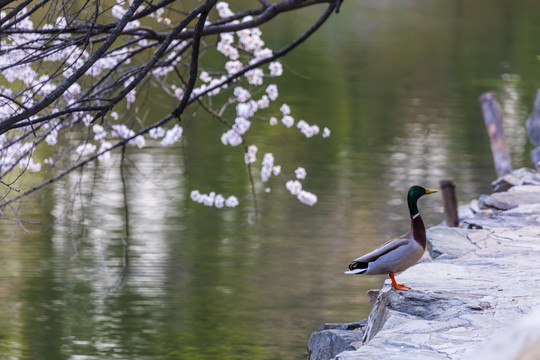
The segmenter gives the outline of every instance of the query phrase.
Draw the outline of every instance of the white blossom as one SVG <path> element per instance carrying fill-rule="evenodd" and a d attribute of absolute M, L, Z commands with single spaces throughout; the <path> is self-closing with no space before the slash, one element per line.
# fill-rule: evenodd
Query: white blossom
<path fill-rule="evenodd" d="M 193 190 L 190 195 L 190 197 L 193 201 L 197 202 L 201 202 L 201 192 L 200 194 L 199 190 Z"/>
<path fill-rule="evenodd" d="M 107 135 L 107 131 L 99 124 L 94 124 L 92 128 L 93 131 L 95 135 L 94 136 L 94 140 L 98 141 L 105 138 Z"/>
<path fill-rule="evenodd" d="M 64 94 L 64 97 L 71 103 L 76 99 L 78 98 L 81 92 L 81 88 L 79 84 L 75 83 L 73 83 L 67 90 Z"/>
<path fill-rule="evenodd" d="M 280 106 L 280 111 L 281 111 L 283 115 L 290 115 L 291 111 L 289 106 L 286 104 L 282 104 L 281 108 Z"/>
<path fill-rule="evenodd" d="M 305 179 L 305 178 L 307 174 L 305 168 L 301 167 L 298 167 L 295 171 L 296 178 L 299 179 Z"/>
<path fill-rule="evenodd" d="M 236 97 L 237 101 L 242 103 L 245 102 L 250 99 L 251 95 L 251 93 L 247 90 L 239 86 L 235 88 L 233 92 L 235 97 Z"/>
<path fill-rule="evenodd" d="M 263 84 L 263 80 L 264 74 L 263 70 L 259 68 L 255 68 L 246 72 L 244 76 L 247 78 L 249 84 L 256 85 L 261 85 Z"/>
<path fill-rule="evenodd" d="M 239 203 L 239 202 L 236 196 L 232 195 L 228 197 L 225 202 L 225 206 L 230 207 L 236 207 Z"/>
<path fill-rule="evenodd" d="M 131 30 L 136 29 L 140 27 L 140 21 L 138 20 L 132 20 L 125 26 L 124 30 Z"/>
<path fill-rule="evenodd" d="M 201 198 L 202 200 L 202 204 L 206 206 L 213 206 L 216 194 L 215 192 L 212 192 L 207 195 L 208 194 L 202 194 Z"/>
<path fill-rule="evenodd" d="M 96 145 L 89 143 L 79 145 L 76 149 L 76 153 L 80 156 L 86 156 L 91 154 L 95 152 L 97 147 Z"/>
<path fill-rule="evenodd" d="M 223 77 L 219 79 L 217 78 L 212 79 L 208 85 L 209 88 L 216 86 L 225 79 L 225 76 L 221 76 Z M 208 94 L 210 96 L 214 96 L 220 93 L 221 89 L 221 87 L 216 87 L 215 89 L 210 91 Z M 222 85 L 223 88 L 225 88 L 228 86 L 226 85 Z"/>
<path fill-rule="evenodd" d="M 258 109 L 257 101 L 251 100 L 249 102 L 245 103 L 241 103 L 237 104 L 236 108 L 237 116 L 247 118 L 251 118 L 255 113 Z"/>
<path fill-rule="evenodd" d="M 152 128 L 149 132 L 149 136 L 154 139 L 163 138 L 161 137 L 165 136 L 165 130 L 161 127 L 155 127 L 157 128 Z"/>
<path fill-rule="evenodd" d="M 228 3 L 221 1 L 216 4 L 216 10 L 217 10 L 220 17 L 222 18 L 226 18 L 234 15 L 234 14 L 229 8 L 229 7 Z"/>
<path fill-rule="evenodd" d="M 152 71 L 152 75 L 156 76 L 157 77 L 163 77 L 165 76 L 174 70 L 174 67 L 172 66 L 161 66 L 163 67 L 158 67 L 153 70 Z"/>
<path fill-rule="evenodd" d="M 234 74 L 240 71 L 243 67 L 242 63 L 240 61 L 236 60 L 230 60 L 232 61 L 229 61 L 225 64 L 225 68 L 230 75 Z"/>
<path fill-rule="evenodd" d="M 223 207 L 225 203 L 225 199 L 222 194 L 217 194 L 214 199 L 214 206 L 217 208 L 223 208 Z"/>
<path fill-rule="evenodd" d="M 273 76 L 281 76 L 283 73 L 283 68 L 281 63 L 277 61 L 275 62 L 271 62 L 269 65 L 270 75 Z"/>
<path fill-rule="evenodd" d="M 304 135 L 308 138 L 318 134 L 320 130 L 318 126 L 316 125 L 311 125 L 313 126 L 305 127 L 301 130 Z"/>
<path fill-rule="evenodd" d="M 297 197 L 299 201 L 307 205 L 312 206 L 315 204 L 318 200 L 316 195 L 310 192 L 303 190 L 301 190 Z"/>
<path fill-rule="evenodd" d="M 286 182 L 286 187 L 292 195 L 296 196 L 299 194 L 302 189 L 302 184 L 297 180 L 290 180 Z"/>
<path fill-rule="evenodd" d="M 33 158 L 31 157 L 25 157 L 19 161 L 19 168 L 22 170 L 28 170 L 32 172 L 39 172 L 41 169 L 41 164 L 39 163 L 34 163 Z"/>
<path fill-rule="evenodd" d="M 56 19 L 55 24 L 56 28 L 58 28 L 62 29 L 67 27 L 67 21 L 65 17 L 61 16 L 60 16 Z"/>
<path fill-rule="evenodd" d="M 261 48 L 256 50 L 255 49 L 254 54 L 255 58 L 254 59 L 256 62 L 269 58 L 273 56 L 273 53 L 271 49 L 267 48 Z M 254 29 L 254 31 L 260 30 L 258 29 Z M 264 43 L 263 41 L 261 46 L 265 44 Z M 252 31 L 252 35 L 253 37 L 253 33 Z"/>
<path fill-rule="evenodd" d="M 48 145 L 55 145 L 57 142 L 58 134 L 58 130 L 54 129 L 46 136 L 45 140 Z"/>
<path fill-rule="evenodd" d="M 205 84 L 200 85 L 202 86 L 193 89 L 193 94 L 194 96 L 198 96 L 204 92 L 205 90 L 206 92 L 207 85 Z"/>
<path fill-rule="evenodd" d="M 278 119 L 274 117 L 271 117 L 269 120 L 270 125 L 273 126 L 278 124 Z"/>
<path fill-rule="evenodd" d="M 258 150 L 257 146 L 255 145 L 250 145 L 248 148 L 246 153 L 245 154 L 245 163 L 248 164 L 252 163 L 256 161 L 256 154 Z"/>
<path fill-rule="evenodd" d="M 160 23 L 163 23 L 169 26 L 170 26 L 172 22 L 170 18 L 164 18 L 160 17 L 156 20 Z"/>
<path fill-rule="evenodd" d="M 129 103 L 134 103 L 136 99 L 136 91 L 137 90 L 133 89 L 126 95 L 126 101 Z"/>
<path fill-rule="evenodd" d="M 220 42 L 230 45 L 234 43 L 234 34 L 230 32 L 225 32 L 220 34 Z"/>
<path fill-rule="evenodd" d="M 238 60 L 240 56 L 238 50 L 234 47 L 227 41 L 219 41 L 217 45 L 217 50 L 225 56 L 231 59 L 232 60 Z"/>
<path fill-rule="evenodd" d="M 165 135 L 161 141 L 161 145 L 164 146 L 168 146 L 173 144 L 177 142 L 181 137 L 183 133 L 183 129 L 180 125 L 176 124 L 175 124 L 173 128 L 166 131 Z"/>
<path fill-rule="evenodd" d="M 233 125 L 233 129 L 238 132 L 238 134 L 242 135 L 246 133 L 249 130 L 251 123 L 250 121 L 242 117 L 237 117 L 235 120 L 235 124 Z"/>
<path fill-rule="evenodd" d="M 114 5 L 112 8 L 112 15 L 118 19 L 121 19 L 124 15 L 126 11 L 122 6 L 118 5 Z"/>
<path fill-rule="evenodd" d="M 212 80 L 212 78 L 207 71 L 202 71 L 200 75 L 200 78 L 203 82 L 208 83 Z"/>
<path fill-rule="evenodd" d="M 269 107 L 270 103 L 270 101 L 267 95 L 263 95 L 257 102 L 258 108 L 260 109 L 264 109 Z"/>
<path fill-rule="evenodd" d="M 112 126 L 112 135 L 120 138 L 125 139 L 130 137 L 134 135 L 134 131 L 128 128 L 126 125 L 122 124 L 116 124 Z"/>
<path fill-rule="evenodd" d="M 279 165 L 277 165 L 273 167 L 272 172 L 274 176 L 278 176 L 281 172 L 281 166 Z"/>
<path fill-rule="evenodd" d="M 261 172 L 261 178 L 263 182 L 267 182 L 272 174 L 272 172 L 274 165 L 274 157 L 272 153 L 265 153 L 264 157 L 263 158 Z"/>
<path fill-rule="evenodd" d="M 273 84 L 270 84 L 266 89 L 268 96 L 272 101 L 276 100 L 278 96 L 278 92 L 277 85 Z"/>
<path fill-rule="evenodd" d="M 129 141 L 128 143 L 134 145 L 135 145 L 139 148 L 143 148 L 145 145 L 145 140 L 144 136 L 140 135 L 137 136 Z"/>
<path fill-rule="evenodd" d="M 184 90 L 181 88 L 175 88 L 174 91 L 175 97 L 180 100 L 181 100 L 184 94 Z"/>
<path fill-rule="evenodd" d="M 294 118 L 289 115 L 285 115 L 281 120 L 282 123 L 288 128 L 292 127 L 294 124 Z"/>
<path fill-rule="evenodd" d="M 243 29 L 236 32 L 239 38 L 239 43 L 241 47 L 249 51 L 254 51 L 255 58 L 250 63 L 258 61 L 267 57 L 272 56 L 271 49 L 265 49 L 264 48 L 265 52 L 261 54 L 257 54 L 263 50 L 264 42 L 261 38 L 262 32 L 257 28 L 246 28 L 248 29 Z M 244 22 L 252 21 L 254 19 L 250 16 L 247 16 L 241 21 Z M 267 56 L 268 51 L 271 53 Z"/>
<path fill-rule="evenodd" d="M 313 136 L 318 134 L 320 132 L 320 128 L 316 125 L 310 125 L 306 122 L 304 120 L 300 120 L 297 124 L 297 126 L 306 137 L 309 138 Z"/>
<path fill-rule="evenodd" d="M 93 116 L 89 114 L 87 114 L 83 116 L 82 120 L 85 126 L 89 127 L 93 119 Z"/>
<path fill-rule="evenodd" d="M 329 137 L 331 133 L 331 132 L 326 126 L 323 130 L 322 137 L 325 138 Z"/>
<path fill-rule="evenodd" d="M 224 145 L 230 145 L 234 147 L 242 143 L 243 139 L 242 138 L 235 130 L 231 129 L 221 135 L 221 140 Z"/>
<path fill-rule="evenodd" d="M 105 162 L 109 160 L 111 155 L 109 150 L 108 152 L 108 150 L 112 148 L 112 144 L 109 142 L 106 141 L 102 143 L 98 152 L 99 153 L 101 153 L 101 155 L 98 155 L 98 161 L 103 162 Z"/>

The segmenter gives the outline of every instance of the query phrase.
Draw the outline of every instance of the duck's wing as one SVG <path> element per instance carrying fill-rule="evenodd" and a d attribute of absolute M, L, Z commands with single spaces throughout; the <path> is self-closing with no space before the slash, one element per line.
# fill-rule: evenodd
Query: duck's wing
<path fill-rule="evenodd" d="M 363 262 L 367 263 L 372 262 L 376 260 L 381 256 L 390 252 L 400 247 L 408 244 L 410 236 L 410 231 L 408 233 L 390 240 L 385 243 L 373 251 L 360 257 L 353 260 L 353 262 Z"/>

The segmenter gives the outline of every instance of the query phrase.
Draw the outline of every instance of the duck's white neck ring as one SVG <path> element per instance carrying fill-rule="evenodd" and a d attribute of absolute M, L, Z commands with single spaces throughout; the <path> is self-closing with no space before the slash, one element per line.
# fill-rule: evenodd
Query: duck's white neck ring
<path fill-rule="evenodd" d="M 413 215 L 412 219 L 416 219 L 419 215 L 420 217 L 420 213 L 416 213 L 418 214 Z"/>

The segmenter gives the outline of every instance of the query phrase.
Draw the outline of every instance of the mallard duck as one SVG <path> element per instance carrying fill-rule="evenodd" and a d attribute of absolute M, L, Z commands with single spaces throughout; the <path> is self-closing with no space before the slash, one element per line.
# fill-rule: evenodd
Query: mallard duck
<path fill-rule="evenodd" d="M 344 272 L 347 274 L 364 274 L 368 275 L 389 274 L 393 287 L 399 290 L 409 291 L 410 287 L 400 284 L 395 281 L 394 274 L 405 270 L 418 262 L 424 253 L 426 245 L 426 233 L 424 224 L 418 210 L 417 205 L 418 199 L 424 195 L 437 192 L 437 190 L 428 189 L 415 185 L 408 190 L 407 201 L 411 219 L 411 228 L 406 234 L 392 239 L 385 243 L 375 250 L 367 254 L 357 258 L 349 265 L 349 271 Z"/>

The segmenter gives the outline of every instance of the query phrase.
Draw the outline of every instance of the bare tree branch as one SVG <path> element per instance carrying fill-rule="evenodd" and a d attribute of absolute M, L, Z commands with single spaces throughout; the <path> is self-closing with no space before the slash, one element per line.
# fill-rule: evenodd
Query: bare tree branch
<path fill-rule="evenodd" d="M 247 80 L 249 87 L 261 86 L 265 76 L 261 66 L 278 67 L 274 76 L 280 76 L 282 69 L 278 60 L 309 38 L 341 6 L 341 0 L 284 0 L 276 3 L 260 0 L 252 7 L 233 13 L 223 1 L 207 0 L 187 12 L 172 0 L 162 0 L 155 3 L 136 0 L 126 9 L 120 3 L 111 7 L 91 0 L 76 4 L 46 0 L 19 2 L 0 0 L 3 16 L 0 20 L 0 76 L 6 79 L 0 87 L 0 183 L 4 188 L 0 210 L 64 177 L 89 163 L 106 157 L 113 150 L 122 148 L 122 163 L 128 145 L 144 146 L 145 137 L 160 138 L 163 146 L 178 140 L 183 129 L 174 128 L 168 130 L 160 128 L 175 118 L 179 119 L 188 107 L 196 101 L 222 122 L 236 139 L 230 146 L 242 145 L 247 159 L 248 147 L 244 133 L 247 129 L 240 130 L 236 120 L 245 116 L 237 109 L 236 118 L 228 119 L 202 100 L 211 97 L 235 83 L 235 92 Z M 324 3 L 328 4 L 320 16 L 305 32 L 276 52 L 247 41 L 257 43 L 260 33 L 259 26 L 284 13 Z M 137 116 L 119 118 L 118 112 L 133 113 L 137 94 L 146 92 L 150 86 L 156 86 L 172 97 L 169 114 L 160 119 L 137 120 Z M 39 170 L 42 164 L 34 162 L 36 150 L 47 145 L 56 147 L 49 172 L 40 182 L 29 188 L 19 188 L 17 184 L 23 174 Z M 226 58 L 225 70 L 206 69 L 201 63 L 202 55 L 211 51 Z M 250 161 L 245 161 L 257 213 L 254 170 Z M 246 107 L 259 106 L 256 100 L 236 99 L 223 105 L 222 110 L 233 103 Z M 174 70 L 182 81 L 172 84 L 166 75 Z M 278 95 L 269 95 L 258 100 L 263 108 Z M 46 15 L 39 19 L 40 26 L 33 26 L 39 11 L 46 8 Z M 168 12 L 175 13 L 176 23 L 164 15 Z M 63 146 L 56 145 L 63 133 Z M 235 35 L 239 43 L 231 45 Z M 157 26 L 147 26 L 152 20 Z M 22 172 L 14 174 L 17 166 Z M 227 138 L 221 141 L 227 146 Z"/>
<path fill-rule="evenodd" d="M 121 33 L 135 11 L 144 0 L 135 0 L 126 12 L 123 18 L 118 23 L 114 30 L 103 44 L 91 56 L 88 60 L 69 77 L 53 91 L 47 96 L 46 96 L 31 108 L 0 122 L 0 134 L 4 133 L 14 124 L 20 121 L 28 118 L 42 110 L 48 106 L 66 91 L 68 87 L 72 85 L 76 81 L 99 59 L 103 56 L 107 49 L 111 46 Z"/>

